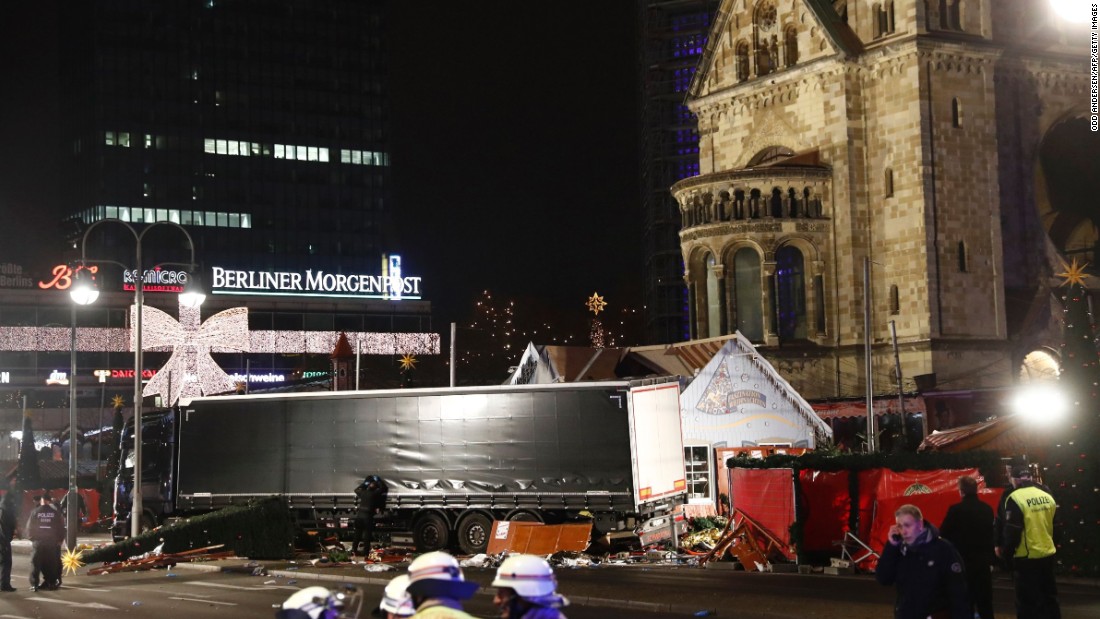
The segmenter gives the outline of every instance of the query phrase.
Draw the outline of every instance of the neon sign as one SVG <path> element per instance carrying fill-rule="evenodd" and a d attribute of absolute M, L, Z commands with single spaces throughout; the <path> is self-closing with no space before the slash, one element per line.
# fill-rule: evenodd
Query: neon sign
<path fill-rule="evenodd" d="M 254 373 L 246 374 L 234 373 L 228 375 L 230 379 L 235 382 L 264 383 L 271 383 L 284 382 L 286 377 L 282 374 L 270 373 Z"/>
<path fill-rule="evenodd" d="M 102 381 L 106 378 L 111 378 L 115 379 L 122 378 L 134 378 L 135 370 L 131 368 L 129 369 L 119 369 L 97 370 L 92 373 Z M 142 378 L 147 379 L 151 378 L 156 374 L 156 370 L 148 369 L 142 370 Z"/>
<path fill-rule="evenodd" d="M 187 271 L 165 270 L 158 267 L 153 269 L 149 269 L 144 272 L 142 292 L 182 292 L 189 278 Z M 127 291 L 134 291 L 136 286 L 137 270 L 126 270 L 123 274 L 123 289 Z"/>
<path fill-rule="evenodd" d="M 72 284 L 74 270 L 66 264 L 61 264 L 53 267 L 51 273 L 54 277 L 50 282 L 38 281 L 38 287 L 44 290 L 53 288 L 59 290 L 67 290 Z M 94 275 L 98 272 L 98 266 L 85 266 L 80 268 L 85 269 Z"/>
<path fill-rule="evenodd" d="M 46 381 L 46 385 L 68 385 L 69 381 L 67 373 L 55 370 L 53 370 Z"/>
<path fill-rule="evenodd" d="M 380 275 L 354 274 L 336 274 L 310 270 L 304 272 L 266 271 L 243 271 L 212 267 L 211 291 L 216 294 L 282 295 L 387 299 L 420 299 L 420 289 L 421 277 L 402 277 L 400 267 L 400 257 L 391 255 L 389 273 Z M 397 274 L 393 272 L 393 258 L 396 258 Z"/>

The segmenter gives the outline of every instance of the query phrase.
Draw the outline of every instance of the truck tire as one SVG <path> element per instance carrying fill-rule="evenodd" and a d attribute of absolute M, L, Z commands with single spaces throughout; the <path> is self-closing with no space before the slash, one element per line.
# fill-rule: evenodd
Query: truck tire
<path fill-rule="evenodd" d="M 418 552 L 427 552 L 447 549 L 450 542 L 450 529 L 448 524 L 442 516 L 429 512 L 416 521 L 413 528 L 413 540 Z"/>
<path fill-rule="evenodd" d="M 544 522 L 543 518 L 539 513 L 524 509 L 517 509 L 510 512 L 506 515 L 505 520 L 510 521 L 537 522 Z"/>
<path fill-rule="evenodd" d="M 472 512 L 465 515 L 460 519 L 457 529 L 459 547 L 465 554 L 478 554 L 486 552 L 492 531 L 492 519 L 481 512 Z"/>

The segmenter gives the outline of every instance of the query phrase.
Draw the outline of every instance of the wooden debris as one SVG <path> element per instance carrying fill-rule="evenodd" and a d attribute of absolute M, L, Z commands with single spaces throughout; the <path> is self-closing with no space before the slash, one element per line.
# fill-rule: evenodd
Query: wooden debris
<path fill-rule="evenodd" d="M 125 560 L 117 562 L 109 562 L 99 567 L 90 569 L 87 573 L 91 575 L 138 571 L 173 566 L 178 563 L 213 560 L 236 557 L 232 550 L 215 552 L 224 547 L 224 543 L 212 546 L 175 553 L 164 553 Z"/>

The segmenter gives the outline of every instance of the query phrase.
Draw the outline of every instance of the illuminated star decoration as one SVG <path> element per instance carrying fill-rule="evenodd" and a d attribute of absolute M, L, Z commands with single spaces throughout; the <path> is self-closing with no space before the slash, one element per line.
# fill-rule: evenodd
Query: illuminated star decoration
<path fill-rule="evenodd" d="M 1071 265 L 1066 265 L 1063 261 L 1064 272 L 1057 274 L 1064 280 L 1061 286 L 1070 286 L 1076 284 L 1085 287 L 1085 279 L 1089 275 L 1084 271 L 1088 267 L 1088 263 L 1079 265 L 1075 257 Z"/>
<path fill-rule="evenodd" d="M 409 370 L 414 370 L 415 366 L 418 361 L 413 355 L 409 354 L 404 354 L 399 362 L 402 372 Z"/>
<path fill-rule="evenodd" d="M 66 548 L 62 554 L 61 559 L 61 563 L 64 569 L 64 574 L 76 574 L 79 569 L 85 565 L 81 560 L 83 551 L 81 550 L 74 551 L 71 549 Z"/>
<path fill-rule="evenodd" d="M 117 409 L 120 409 L 124 407 L 124 398 L 120 395 L 116 394 L 112 399 L 112 406 Z"/>
<path fill-rule="evenodd" d="M 607 304 L 598 293 L 594 292 L 592 296 L 588 298 L 586 305 L 589 310 L 590 311 L 597 315 L 604 309 Z"/>

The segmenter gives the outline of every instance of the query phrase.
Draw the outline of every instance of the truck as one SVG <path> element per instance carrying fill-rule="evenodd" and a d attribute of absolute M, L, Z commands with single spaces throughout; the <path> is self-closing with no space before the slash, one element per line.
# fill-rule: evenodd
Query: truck
<path fill-rule="evenodd" d="M 143 498 L 142 529 L 152 527 L 170 518 L 205 512 L 263 497 L 280 497 L 302 527 L 338 527 L 352 518 L 356 509 L 355 488 L 369 475 L 378 475 L 388 488 L 385 508 L 375 530 L 405 533 L 421 552 L 456 547 L 467 554 L 486 551 L 494 521 L 535 521 L 551 524 L 591 518 L 595 534 L 642 530 L 647 523 L 664 522 L 686 496 L 679 404 L 681 385 L 677 376 L 639 381 L 606 381 L 562 384 L 238 395 L 195 398 L 171 409 L 143 414 Z M 130 494 L 133 478 L 133 424 L 122 433 L 123 464 L 116 480 L 114 537 L 121 540 L 131 529 Z"/>

